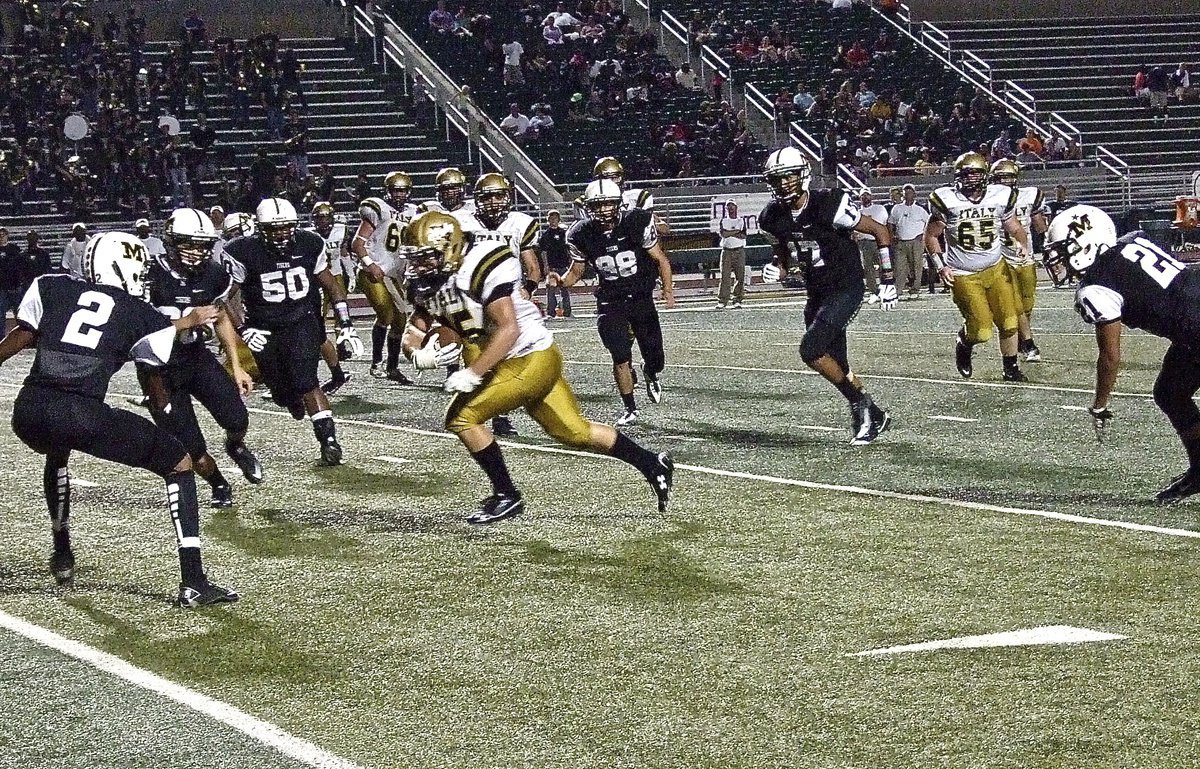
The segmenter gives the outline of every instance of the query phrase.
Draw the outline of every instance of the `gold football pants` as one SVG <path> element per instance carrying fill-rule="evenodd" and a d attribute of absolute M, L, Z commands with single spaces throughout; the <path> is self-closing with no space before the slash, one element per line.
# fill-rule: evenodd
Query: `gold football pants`
<path fill-rule="evenodd" d="M 547 349 L 533 352 L 521 357 L 501 361 L 475 392 L 457 394 L 448 407 L 445 422 L 446 429 L 455 435 L 488 422 L 493 418 L 523 408 L 552 437 L 569 446 L 588 448 L 590 440 L 590 423 L 582 416 L 578 402 L 569 385 L 562 376 L 563 357 L 556 344 Z M 479 348 L 468 344 L 464 351 L 464 361 L 467 365 L 479 355 Z"/>
<path fill-rule="evenodd" d="M 1018 315 L 1014 290 L 1006 262 L 1002 258 L 998 263 L 977 273 L 955 276 L 952 288 L 952 298 L 964 317 L 967 340 L 970 344 L 984 343 L 991 338 L 993 325 L 1006 337 L 1016 332 Z"/>
<path fill-rule="evenodd" d="M 262 377 L 252 353 L 246 344 L 239 338 L 236 344 L 236 351 L 237 359 L 243 370 L 247 372 L 255 383 L 261 383 Z M 233 372 L 232 363 L 227 357 L 224 366 L 227 372 L 232 376 Z"/>
<path fill-rule="evenodd" d="M 1034 262 L 1020 267 L 1008 266 L 1015 294 L 1015 302 L 1019 313 L 1027 315 L 1034 309 L 1037 280 L 1037 266 Z"/>
<path fill-rule="evenodd" d="M 373 282 L 363 272 L 357 286 L 363 293 L 376 315 L 375 326 L 390 326 L 393 334 L 401 334 L 407 321 L 408 307 L 402 293 L 402 287 L 399 282 L 389 277 L 385 277 L 382 282 Z"/>

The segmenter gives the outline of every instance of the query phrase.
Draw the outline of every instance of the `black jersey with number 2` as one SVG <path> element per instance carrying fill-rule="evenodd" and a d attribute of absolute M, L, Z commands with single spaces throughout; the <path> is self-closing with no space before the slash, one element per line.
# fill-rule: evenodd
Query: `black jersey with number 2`
<path fill-rule="evenodd" d="M 860 208 L 845 190 L 837 189 L 810 190 L 806 206 L 797 213 L 780 201 L 769 202 L 759 214 L 758 226 L 785 247 L 795 246 L 799 256 L 804 241 L 817 244 L 804 267 L 806 281 L 810 287 L 818 289 L 863 289 L 864 275 L 860 253 L 851 233 L 861 218 Z"/>
<path fill-rule="evenodd" d="M 17 313 L 17 323 L 37 334 L 36 357 L 24 385 L 40 387 L 102 399 L 106 396 L 111 377 L 129 360 L 151 366 L 163 366 L 169 361 L 175 340 L 175 330 L 171 323 L 146 302 L 131 296 L 117 288 L 87 283 L 66 275 L 48 275 L 37 278 L 24 296 Z"/>
<path fill-rule="evenodd" d="M 596 293 L 597 299 L 602 302 L 631 298 L 651 298 L 659 274 L 657 261 L 648 253 L 658 242 L 652 211 L 637 209 L 622 213 L 614 229 L 606 233 L 601 225 L 593 219 L 582 220 L 573 225 L 567 235 L 567 243 L 573 260 L 587 263 L 594 267 L 599 277 L 599 283 Z"/>
<path fill-rule="evenodd" d="M 257 236 L 238 238 L 225 245 L 224 254 L 236 260 L 245 270 L 242 291 L 248 326 L 267 329 L 284 327 L 320 313 L 320 288 L 314 277 L 327 268 L 324 239 L 314 233 L 297 229 L 291 246 L 281 252 Z"/>
<path fill-rule="evenodd" d="M 225 302 L 232 288 L 232 279 L 228 271 L 220 264 L 210 261 L 197 273 L 176 272 L 164 258 L 160 257 L 153 260 L 147 274 L 147 282 L 150 302 L 167 320 L 175 320 L 190 312 L 192 308 Z M 201 327 L 190 329 L 180 335 L 179 342 L 189 348 L 202 344 L 213 336 L 213 327 L 209 324 Z"/>
<path fill-rule="evenodd" d="M 1100 254 L 1082 277 L 1076 293 L 1076 309 L 1089 324 L 1102 324 L 1119 320 L 1126 325 L 1175 341 L 1193 343 L 1200 341 L 1200 274 L 1189 269 L 1153 242 L 1141 231 L 1122 236 L 1113 247 Z"/>

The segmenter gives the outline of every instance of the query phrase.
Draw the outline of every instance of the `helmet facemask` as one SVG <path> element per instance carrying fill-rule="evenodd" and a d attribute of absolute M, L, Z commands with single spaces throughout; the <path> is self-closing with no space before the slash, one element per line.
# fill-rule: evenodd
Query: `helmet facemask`
<path fill-rule="evenodd" d="M 610 198 L 599 198 L 586 201 L 586 207 L 591 218 L 597 222 L 606 230 L 612 230 L 616 225 L 620 216 L 621 200 Z"/>
<path fill-rule="evenodd" d="M 445 253 L 437 247 L 428 246 L 413 249 L 407 252 L 406 278 L 419 297 L 426 298 L 437 293 L 448 280 L 452 271 L 446 269 Z"/>
<path fill-rule="evenodd" d="M 811 178 L 811 171 L 807 169 L 782 169 L 776 172 L 767 172 L 766 178 L 776 200 L 786 203 L 790 203 L 799 199 L 808 189 Z"/>
<path fill-rule="evenodd" d="M 465 194 L 465 190 L 464 185 L 460 184 L 439 186 L 436 191 L 437 198 L 439 203 L 448 210 L 452 211 L 457 209 L 463 205 Z"/>
<path fill-rule="evenodd" d="M 387 187 L 388 202 L 394 207 L 401 210 L 407 203 L 411 195 L 411 187 L 403 184 L 394 184 Z"/>
<path fill-rule="evenodd" d="M 284 251 L 292 244 L 296 227 L 296 222 L 280 222 L 266 223 L 260 222 L 258 228 L 265 241 L 279 251 Z"/>
<path fill-rule="evenodd" d="M 200 273 L 210 260 L 216 239 L 207 237 L 180 235 L 176 234 L 170 237 L 169 242 L 164 244 L 173 267 L 183 272 L 194 275 Z"/>
<path fill-rule="evenodd" d="M 334 217 L 331 213 L 322 212 L 313 215 L 313 225 L 316 231 L 323 237 L 328 237 L 332 231 L 335 223 Z"/>
<path fill-rule="evenodd" d="M 476 197 L 476 208 L 482 223 L 490 229 L 496 229 L 507 217 L 511 209 L 511 195 L 507 190 L 499 189 L 493 189 L 478 193 Z"/>

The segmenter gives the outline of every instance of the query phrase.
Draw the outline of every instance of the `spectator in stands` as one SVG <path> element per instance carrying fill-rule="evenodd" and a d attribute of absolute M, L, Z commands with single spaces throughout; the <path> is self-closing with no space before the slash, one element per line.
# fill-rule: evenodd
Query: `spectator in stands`
<path fill-rule="evenodd" d="M 940 165 L 933 159 L 932 150 L 928 147 L 922 147 L 920 151 L 920 157 L 916 162 L 914 166 L 915 173 L 919 175 L 932 175 L 940 172 Z"/>
<path fill-rule="evenodd" d="M 207 36 L 205 23 L 199 14 L 198 9 L 192 8 L 183 22 L 183 29 L 185 42 L 191 47 L 195 47 L 207 41 Z"/>
<path fill-rule="evenodd" d="M 1058 134 L 1049 136 L 1045 144 L 1045 158 L 1051 161 L 1060 161 L 1064 159 L 1067 149 L 1067 144 L 1065 138 Z"/>
<path fill-rule="evenodd" d="M 510 106 L 510 112 L 499 124 L 500 129 L 512 138 L 519 144 L 524 142 L 529 138 L 530 118 L 520 112 L 519 104 L 513 103 Z"/>
<path fill-rule="evenodd" d="M 1157 125 L 1160 121 L 1165 126 L 1169 117 L 1168 96 L 1170 86 L 1167 73 L 1161 65 L 1154 65 L 1147 75 L 1147 85 L 1149 89 L 1149 106 L 1153 122 Z"/>
<path fill-rule="evenodd" d="M 294 109 L 289 112 L 288 121 L 283 130 L 285 161 L 288 165 L 290 173 L 301 179 L 308 176 L 308 149 L 309 139 L 307 126 L 302 122 L 298 113 Z"/>
<path fill-rule="evenodd" d="M 22 296 L 22 281 L 23 267 L 20 246 L 10 242 L 8 229 L 0 226 L 0 332 L 5 330 L 5 322 L 7 313 L 11 310 L 15 318 Z"/>
<path fill-rule="evenodd" d="M 685 61 L 675 73 L 674 78 L 677 85 L 681 88 L 689 91 L 696 90 L 698 81 L 695 72 L 691 69 L 690 64 Z"/>
<path fill-rule="evenodd" d="M 1017 148 L 1019 152 L 1031 152 L 1039 157 L 1044 154 L 1044 146 L 1042 141 L 1033 128 L 1028 128 L 1025 137 L 1017 142 Z"/>
<path fill-rule="evenodd" d="M 370 197 L 374 194 L 373 188 L 368 180 L 366 172 L 360 172 L 357 177 L 351 191 L 351 197 L 356 207 L 363 200 Z"/>
<path fill-rule="evenodd" d="M 567 12 L 563 3 L 558 3 L 553 11 L 548 14 L 546 18 L 557 27 L 566 35 L 572 32 L 581 25 L 581 21 Z"/>
<path fill-rule="evenodd" d="M 539 104 L 534 110 L 534 115 L 530 119 L 530 124 L 529 129 L 531 138 L 544 141 L 549 139 L 552 135 L 555 122 L 549 110 Z"/>
<path fill-rule="evenodd" d="M 604 39 L 607 31 L 596 15 L 591 15 L 586 23 L 584 23 L 579 32 L 580 38 L 593 44 L 600 44 Z"/>
<path fill-rule="evenodd" d="M 1013 149 L 1009 129 L 1005 128 L 1001 132 L 999 136 L 991 143 L 989 151 L 990 159 L 995 160 L 1011 157 L 1013 153 Z"/>
<path fill-rule="evenodd" d="M 830 0 L 831 11 L 837 13 L 850 13 L 852 10 L 852 0 Z"/>
<path fill-rule="evenodd" d="M 438 0 L 436 8 L 429 13 L 428 20 L 429 26 L 435 33 L 442 34 L 453 34 L 457 26 L 454 15 L 447 11 L 445 5 L 445 0 Z"/>
<path fill-rule="evenodd" d="M 563 33 L 561 29 L 555 25 L 551 19 L 547 18 L 542 29 L 542 36 L 547 46 L 552 47 L 562 46 L 565 42 Z"/>
<path fill-rule="evenodd" d="M 1083 160 L 1083 156 L 1082 149 L 1079 144 L 1075 139 L 1068 139 L 1067 145 L 1063 160 L 1081 164 Z"/>
<path fill-rule="evenodd" d="M 1182 103 L 1193 95 L 1190 77 L 1190 73 L 1184 63 L 1180 62 L 1177 68 L 1170 76 L 1171 86 L 1178 101 Z"/>
<path fill-rule="evenodd" d="M 140 218 L 134 222 L 135 235 L 142 241 L 151 257 L 156 257 L 165 254 L 165 248 L 161 239 L 152 234 L 150 222 L 147 218 Z"/>
<path fill-rule="evenodd" d="M 515 37 L 512 41 L 504 44 L 502 48 L 504 59 L 503 76 L 502 74 L 503 83 L 507 86 L 523 85 L 525 81 L 520 60 L 525 51 L 519 39 Z"/>
<path fill-rule="evenodd" d="M 39 234 L 33 230 L 29 230 L 26 235 L 27 243 L 26 247 L 22 253 L 22 260 L 24 268 L 22 295 L 36 278 L 51 272 L 53 268 L 49 251 L 39 245 Z"/>
<path fill-rule="evenodd" d="M 1132 89 L 1133 97 L 1148 103 L 1150 95 L 1148 84 L 1148 77 L 1146 65 L 1140 65 L 1135 73 Z"/>
<path fill-rule="evenodd" d="M 271 196 L 275 190 L 273 188 L 274 180 L 278 172 L 276 164 L 268 157 L 268 153 L 266 147 L 258 147 L 255 158 L 251 163 L 248 170 L 248 174 L 252 195 L 256 197 L 256 202 Z M 242 211 L 254 211 L 253 207 L 249 209 L 238 208 Z"/>
<path fill-rule="evenodd" d="M 855 98 L 860 109 L 868 110 L 876 102 L 877 96 L 871 89 L 867 81 L 865 80 L 860 82 L 858 90 L 855 94 Z"/>
<path fill-rule="evenodd" d="M 1027 146 L 1015 156 L 1014 160 L 1020 167 L 1028 169 L 1045 169 L 1045 162 L 1042 156 L 1033 151 Z"/>
<path fill-rule="evenodd" d="M 796 113 L 802 115 L 806 115 L 808 111 L 816 100 L 803 83 L 797 83 L 795 89 L 795 94 L 793 97 L 793 103 Z"/>
<path fill-rule="evenodd" d="M 547 280 L 547 318 L 572 316 L 570 290 L 562 284 L 562 277 L 571 266 L 571 259 L 565 238 L 567 230 L 562 226 L 560 213 L 556 210 L 552 210 L 547 213 L 546 224 L 539 235 L 538 250 L 545 261 Z M 558 306 L 560 299 L 562 306 Z"/>
<path fill-rule="evenodd" d="M 335 197 L 337 180 L 326 164 L 321 164 L 318 168 L 317 188 L 320 199 L 327 202 L 335 203 Z"/>
<path fill-rule="evenodd" d="M 86 225 L 80 221 L 72 225 L 72 238 L 65 244 L 61 262 L 62 270 L 77 275 L 81 274 L 82 263 L 88 234 Z"/>
<path fill-rule="evenodd" d="M 862 40 L 857 40 L 845 54 L 845 63 L 852 69 L 856 70 L 865 68 L 870 61 L 871 56 Z"/>

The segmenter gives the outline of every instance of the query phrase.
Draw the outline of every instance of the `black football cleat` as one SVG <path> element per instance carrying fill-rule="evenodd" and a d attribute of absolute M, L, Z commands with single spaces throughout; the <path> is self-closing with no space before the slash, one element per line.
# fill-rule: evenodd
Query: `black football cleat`
<path fill-rule="evenodd" d="M 513 437 L 518 436 L 518 432 L 510 420 L 505 416 L 497 416 L 492 421 L 492 431 L 495 437 Z"/>
<path fill-rule="evenodd" d="M 645 363 L 642 366 L 642 373 L 645 380 L 647 395 L 651 402 L 657 404 L 661 402 L 663 395 L 662 386 L 657 377 L 649 375 L 645 370 Z"/>
<path fill-rule="evenodd" d="M 342 371 L 340 376 L 335 374 L 330 380 L 321 385 L 322 391 L 328 395 L 334 394 L 351 381 L 352 376 L 350 372 Z"/>
<path fill-rule="evenodd" d="M 1176 477 L 1163 489 L 1156 496 L 1156 500 L 1159 504 L 1166 505 L 1177 503 L 1187 497 L 1200 493 L 1200 469 L 1190 468 L 1186 472 Z"/>
<path fill-rule="evenodd" d="M 468 516 L 466 522 L 472 525 L 484 525 L 493 523 L 517 516 L 524 511 L 524 502 L 520 496 L 512 496 L 500 494 L 495 494 L 483 500 L 481 510 Z"/>
<path fill-rule="evenodd" d="M 73 553 L 69 548 L 61 551 L 55 550 L 49 558 L 49 569 L 57 585 L 68 588 L 73 587 L 75 562 Z"/>
<path fill-rule="evenodd" d="M 246 480 L 252 484 L 259 484 L 263 482 L 263 468 L 256 456 L 246 447 L 244 443 L 232 444 L 227 443 L 225 448 L 226 452 L 242 473 Z"/>
<path fill-rule="evenodd" d="M 402 385 L 410 385 L 414 384 L 413 381 L 397 368 L 393 368 L 388 370 L 386 374 L 387 379 Z"/>
<path fill-rule="evenodd" d="M 1021 383 L 1028 382 L 1026 375 L 1022 372 L 1020 368 L 1012 368 L 1010 369 L 1006 369 L 1003 374 L 1003 381 L 1010 382 L 1016 382 Z"/>
<path fill-rule="evenodd" d="M 670 454 L 666 452 L 658 453 L 658 466 L 654 475 L 646 477 L 656 495 L 659 512 L 666 512 L 670 501 L 673 485 L 674 462 Z"/>
<path fill-rule="evenodd" d="M 890 427 L 891 418 L 888 412 L 875 404 L 868 395 L 865 400 L 869 402 L 869 416 L 870 422 L 869 427 L 863 435 L 852 440 L 851 445 L 858 446 L 867 445 L 871 443 Z"/>
<path fill-rule="evenodd" d="M 955 355 L 956 368 L 962 377 L 968 379 L 973 375 L 972 353 L 972 347 L 964 342 L 961 334 L 956 336 Z"/>
<path fill-rule="evenodd" d="M 213 508 L 230 508 L 234 504 L 232 488 L 229 484 L 225 483 L 212 488 L 212 497 L 211 504 Z"/>
<path fill-rule="evenodd" d="M 320 465 L 329 467 L 342 465 L 343 451 L 335 436 L 331 436 L 324 441 L 321 446 L 321 454 Z"/>
<path fill-rule="evenodd" d="M 865 445 L 870 442 L 869 436 L 873 427 L 872 410 L 873 402 L 869 396 L 865 395 L 856 403 L 850 404 L 851 422 L 851 438 L 850 445 Z"/>
<path fill-rule="evenodd" d="M 206 577 L 200 583 L 193 585 L 181 583 L 178 598 L 179 605 L 184 608 L 197 608 L 212 605 L 237 602 L 240 597 L 237 592 L 209 582 Z"/>

